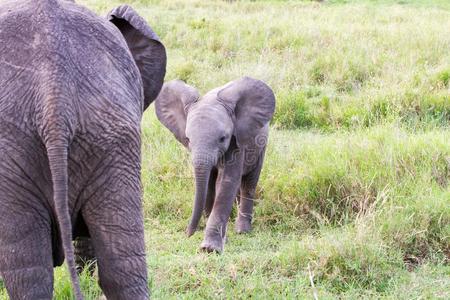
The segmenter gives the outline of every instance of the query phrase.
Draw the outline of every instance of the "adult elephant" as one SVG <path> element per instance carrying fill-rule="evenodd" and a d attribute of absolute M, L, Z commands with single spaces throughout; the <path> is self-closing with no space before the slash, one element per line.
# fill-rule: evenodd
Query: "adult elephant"
<path fill-rule="evenodd" d="M 51 299 L 53 291 L 53 267 L 61 264 L 66 257 L 76 298 L 83 299 L 76 273 L 72 240 L 78 236 L 90 236 L 97 256 L 100 286 L 108 299 L 145 299 L 149 297 L 146 266 L 140 180 L 140 124 L 142 113 L 158 95 L 165 75 L 166 52 L 158 37 L 140 16 L 131 7 L 123 6 L 113 10 L 105 20 L 71 1 L 45 0 L 5 0 L 0 3 L 0 272 L 11 299 Z"/>

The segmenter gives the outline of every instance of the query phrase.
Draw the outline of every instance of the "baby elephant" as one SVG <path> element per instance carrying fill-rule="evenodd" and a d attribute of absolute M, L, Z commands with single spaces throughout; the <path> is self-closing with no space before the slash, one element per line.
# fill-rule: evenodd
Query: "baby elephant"
<path fill-rule="evenodd" d="M 262 167 L 268 134 L 269 124 L 275 109 L 275 98 L 271 89 L 264 82 L 247 77 L 243 77 L 209 92 L 201 98 L 196 89 L 178 80 L 165 83 L 155 103 L 158 118 L 192 154 L 192 163 L 195 171 L 196 187 L 194 206 L 191 220 L 186 235 L 191 236 L 196 230 L 203 211 L 208 218 L 204 240 L 201 245 L 202 250 L 221 253 L 223 250 L 228 220 L 230 216 L 234 200 L 238 195 L 239 213 L 236 224 L 236 232 L 241 233 L 250 232 L 255 191 Z"/>

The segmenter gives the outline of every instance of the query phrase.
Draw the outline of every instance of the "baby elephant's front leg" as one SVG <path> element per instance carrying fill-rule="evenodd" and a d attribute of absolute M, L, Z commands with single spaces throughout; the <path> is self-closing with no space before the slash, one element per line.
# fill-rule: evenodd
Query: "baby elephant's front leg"
<path fill-rule="evenodd" d="M 232 166 L 226 166 L 221 170 L 219 171 L 218 180 L 218 189 L 212 212 L 207 222 L 204 239 L 201 245 L 201 249 L 208 252 L 216 252 L 221 253 L 223 252 L 228 220 L 229 220 L 235 198 L 240 185 L 242 168 L 232 168 Z"/>

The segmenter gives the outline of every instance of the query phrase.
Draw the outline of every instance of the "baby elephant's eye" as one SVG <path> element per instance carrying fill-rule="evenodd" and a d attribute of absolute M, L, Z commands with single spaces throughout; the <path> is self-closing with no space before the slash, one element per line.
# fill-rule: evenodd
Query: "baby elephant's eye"
<path fill-rule="evenodd" d="M 221 143 L 225 142 L 226 137 L 224 136 L 222 136 L 219 140 L 220 144 Z"/>
<path fill-rule="evenodd" d="M 185 141 L 188 146 L 190 142 L 189 138 L 186 137 Z"/>

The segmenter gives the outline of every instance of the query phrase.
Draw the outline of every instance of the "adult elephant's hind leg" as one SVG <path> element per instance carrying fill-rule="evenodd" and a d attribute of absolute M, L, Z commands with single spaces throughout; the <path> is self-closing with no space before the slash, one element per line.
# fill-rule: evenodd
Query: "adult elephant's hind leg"
<path fill-rule="evenodd" d="M 10 209 L 4 205 L 3 199 L 0 199 L 1 206 L 0 207 L 0 272 L 11 300 L 20 299 L 52 299 L 53 289 L 53 264 L 50 225 L 38 215 L 30 214 L 23 212 L 24 206 L 18 206 Z"/>
<path fill-rule="evenodd" d="M 0 274 L 4 281 L 5 286 L 11 299 L 51 299 L 53 292 L 53 276 L 52 229 L 48 206 L 43 204 L 51 195 L 51 189 L 48 189 L 49 171 L 44 158 L 44 151 L 37 151 L 36 146 L 37 142 L 34 138 L 24 135 L 21 131 L 9 127 L 3 128 L 0 123 L 1 130 L 0 135 Z M 10 137 L 15 137 L 12 141 Z M 15 143 L 20 140 L 20 144 Z"/>
<path fill-rule="evenodd" d="M 95 181 L 90 183 L 90 193 L 94 193 L 89 198 L 82 212 L 89 230 L 97 258 L 100 285 L 107 299 L 149 299 L 147 280 L 147 271 L 145 253 L 144 230 L 141 201 L 139 165 L 133 166 L 127 161 L 121 161 L 115 156 L 114 166 L 106 169 L 98 169 L 99 173 L 94 175 Z"/>

